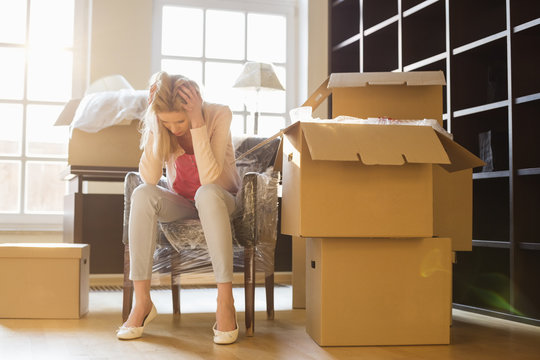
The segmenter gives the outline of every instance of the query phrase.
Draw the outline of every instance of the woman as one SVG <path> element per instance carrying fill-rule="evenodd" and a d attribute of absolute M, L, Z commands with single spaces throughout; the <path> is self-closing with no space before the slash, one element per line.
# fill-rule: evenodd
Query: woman
<path fill-rule="evenodd" d="M 235 207 L 235 195 L 240 185 L 240 180 L 234 165 L 234 152 L 231 140 L 230 129 L 232 114 L 227 106 L 203 102 L 197 83 L 179 75 L 169 75 L 164 71 L 152 76 L 148 108 L 144 121 L 144 128 L 141 143 L 143 152 L 139 165 L 139 172 L 144 183 L 134 190 L 131 200 L 131 205 L 129 234 L 131 270 L 130 277 L 134 284 L 135 304 L 127 320 L 119 329 L 117 335 L 119 339 L 134 339 L 142 336 L 144 328 L 157 314 L 150 297 L 150 291 L 153 254 L 156 244 L 156 221 L 168 222 L 180 219 L 200 218 L 210 255 L 218 289 L 216 320 L 214 327 L 214 343 L 228 344 L 236 341 L 238 333 L 232 288 L 233 260 L 230 216 Z M 169 189 L 157 186 L 165 164 Z"/>

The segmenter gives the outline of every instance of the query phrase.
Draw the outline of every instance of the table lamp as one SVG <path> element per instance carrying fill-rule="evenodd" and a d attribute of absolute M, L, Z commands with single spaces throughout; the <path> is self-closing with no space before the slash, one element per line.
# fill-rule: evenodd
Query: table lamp
<path fill-rule="evenodd" d="M 255 103 L 253 108 L 254 128 L 254 134 L 258 135 L 258 119 L 259 115 L 258 106 L 260 93 L 266 91 L 281 91 L 285 90 L 275 73 L 273 65 L 270 63 L 254 62 L 246 62 L 240 74 L 232 87 L 242 89 L 247 93 L 252 92 L 255 96 Z"/>

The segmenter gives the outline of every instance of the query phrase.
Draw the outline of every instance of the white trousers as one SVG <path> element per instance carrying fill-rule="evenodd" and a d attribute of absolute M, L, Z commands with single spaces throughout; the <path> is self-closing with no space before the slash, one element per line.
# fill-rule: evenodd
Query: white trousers
<path fill-rule="evenodd" d="M 136 188 L 132 194 L 129 224 L 130 274 L 130 280 L 150 280 L 152 275 L 153 255 L 155 250 L 157 237 L 157 222 L 169 222 L 182 219 L 200 219 L 207 244 L 215 276 L 217 283 L 231 282 L 233 275 L 233 261 L 232 238 L 230 223 L 230 216 L 235 208 L 235 197 L 218 185 L 212 184 L 202 186 L 196 191 L 194 203 L 171 191 L 155 185 L 142 184 Z"/>

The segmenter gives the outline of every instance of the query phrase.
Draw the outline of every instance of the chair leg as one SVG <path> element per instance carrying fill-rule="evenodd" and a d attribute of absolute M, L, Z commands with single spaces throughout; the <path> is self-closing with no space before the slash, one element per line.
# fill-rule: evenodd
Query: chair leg
<path fill-rule="evenodd" d="M 246 336 L 254 336 L 254 313 L 255 279 L 255 266 L 254 255 L 255 255 L 253 247 L 244 247 L 244 264 L 245 308 L 245 314 Z"/>
<path fill-rule="evenodd" d="M 124 270 L 123 289 L 123 298 L 122 317 L 124 322 L 126 321 L 130 313 L 132 307 L 133 295 L 133 282 L 129 278 L 130 269 L 130 265 L 129 244 L 126 244 L 124 248 L 124 267 L 123 272 Z"/>
<path fill-rule="evenodd" d="M 171 255 L 171 286 L 172 296 L 173 310 L 173 314 L 180 314 L 180 273 L 179 269 L 180 263 L 180 253 L 175 253 Z"/>
<path fill-rule="evenodd" d="M 265 291 L 266 295 L 267 315 L 267 319 L 272 320 L 274 319 L 274 274 L 273 272 L 270 274 L 265 276 Z"/>

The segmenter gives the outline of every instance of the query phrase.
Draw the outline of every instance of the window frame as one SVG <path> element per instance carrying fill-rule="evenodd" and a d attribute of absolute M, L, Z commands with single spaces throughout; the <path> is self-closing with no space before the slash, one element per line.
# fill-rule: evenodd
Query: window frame
<path fill-rule="evenodd" d="M 70 99 L 64 102 L 60 101 L 43 101 L 29 100 L 27 96 L 28 78 L 28 56 L 30 21 L 30 12 L 31 0 L 27 0 L 26 32 L 24 44 L 0 43 L 3 48 L 19 48 L 25 50 L 24 90 L 23 98 L 16 100 L 0 99 L 0 103 L 17 104 L 23 106 L 22 117 L 21 155 L 1 155 L 0 160 L 13 161 L 20 163 L 21 169 L 19 183 L 20 188 L 19 195 L 19 211 L 15 213 L 0 213 L 0 230 L 7 231 L 62 231 L 64 213 L 37 213 L 31 212 L 25 213 L 26 191 L 26 163 L 31 162 L 67 162 L 67 155 L 62 157 L 54 156 L 30 156 L 26 155 L 27 135 L 27 105 L 57 105 L 64 106 Z M 89 69 L 88 65 L 89 43 L 88 39 L 90 19 L 90 0 L 74 0 L 73 46 L 64 48 L 72 52 L 72 85 L 71 98 L 77 98 L 83 95 L 87 83 Z"/>
<path fill-rule="evenodd" d="M 205 53 L 200 57 L 176 56 L 162 56 L 161 51 L 162 27 L 162 7 L 167 6 L 191 7 L 206 10 L 240 11 L 246 13 L 254 13 L 285 16 L 287 25 L 286 32 L 287 43 L 286 48 L 286 58 L 285 63 L 274 63 L 278 66 L 284 66 L 286 71 L 286 84 L 283 84 L 286 90 L 285 113 L 259 112 L 259 116 L 277 116 L 284 117 L 286 126 L 290 125 L 289 110 L 296 107 L 299 88 L 297 82 L 297 73 L 299 57 L 299 52 L 297 48 L 298 36 L 298 5 L 297 0 L 208 0 L 155 0 L 153 6 L 152 37 L 152 53 L 151 66 L 152 74 L 161 70 L 161 59 L 197 60 L 202 62 L 202 77 L 205 81 L 205 63 L 215 61 L 226 62 L 236 64 L 244 64 L 247 60 L 246 50 L 244 54 L 244 59 L 236 60 L 219 59 L 206 57 Z M 246 130 L 248 118 L 251 114 L 244 105 L 243 110 L 232 110 L 233 115 L 242 115 L 244 120 L 244 130 Z M 245 35 L 247 48 L 247 31 Z M 205 39 L 203 35 L 203 50 Z"/>

